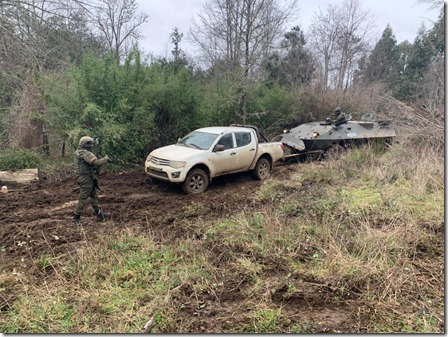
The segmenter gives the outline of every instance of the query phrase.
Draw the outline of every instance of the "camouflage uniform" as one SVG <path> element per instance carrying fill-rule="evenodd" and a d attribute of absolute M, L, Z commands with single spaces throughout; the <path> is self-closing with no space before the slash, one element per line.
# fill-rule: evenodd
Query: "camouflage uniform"
<path fill-rule="evenodd" d="M 337 107 L 332 114 L 331 119 L 332 123 L 336 125 L 339 124 L 345 120 L 346 117 L 344 112 L 343 114 L 341 107 Z"/>
<path fill-rule="evenodd" d="M 98 194 L 97 190 L 99 190 L 98 177 L 100 167 L 110 161 L 109 157 L 100 158 L 91 151 L 94 143 L 94 139 L 90 137 L 82 137 L 79 143 L 79 147 L 74 154 L 74 167 L 76 175 L 76 181 L 80 188 L 79 197 L 79 201 L 74 211 L 73 222 L 79 224 L 81 215 L 90 198 L 94 212 L 97 216 L 97 221 L 102 221 L 110 215 L 106 213 L 103 213 L 98 201 Z"/>

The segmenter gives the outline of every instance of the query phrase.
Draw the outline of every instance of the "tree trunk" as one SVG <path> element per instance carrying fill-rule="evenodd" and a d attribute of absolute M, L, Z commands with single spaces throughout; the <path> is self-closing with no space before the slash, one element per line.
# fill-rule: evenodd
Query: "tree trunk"
<path fill-rule="evenodd" d="M 43 127 L 42 133 L 43 137 L 43 151 L 44 155 L 49 156 L 50 154 L 49 142 L 48 138 L 48 134 L 46 129 L 44 125 Z"/>

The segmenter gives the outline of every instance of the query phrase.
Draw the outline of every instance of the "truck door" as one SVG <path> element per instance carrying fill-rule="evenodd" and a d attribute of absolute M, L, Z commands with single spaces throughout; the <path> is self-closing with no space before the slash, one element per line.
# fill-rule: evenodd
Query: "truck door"
<path fill-rule="evenodd" d="M 233 133 L 228 133 L 221 136 L 221 137 L 216 145 L 224 145 L 224 151 L 214 152 L 212 156 L 213 166 L 215 174 L 213 175 L 219 175 L 223 174 L 227 172 L 231 172 L 235 171 L 235 156 L 236 152 L 234 150 Z"/>
<path fill-rule="evenodd" d="M 246 170 L 252 163 L 256 153 L 257 149 L 257 141 L 254 136 L 253 132 L 249 131 L 242 131 L 234 132 L 235 139 L 236 143 L 236 148 L 234 149 L 235 155 L 235 170 L 238 171 Z"/>

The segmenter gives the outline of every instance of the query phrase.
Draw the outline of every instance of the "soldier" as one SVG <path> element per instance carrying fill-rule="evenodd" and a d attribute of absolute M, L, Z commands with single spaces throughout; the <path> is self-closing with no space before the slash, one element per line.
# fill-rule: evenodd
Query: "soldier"
<path fill-rule="evenodd" d="M 110 161 L 108 155 L 103 158 L 96 155 L 92 152 L 92 148 L 97 141 L 93 137 L 86 136 L 79 139 L 79 147 L 74 154 L 74 165 L 76 176 L 76 183 L 80 186 L 79 201 L 75 209 L 73 219 L 73 223 L 80 224 L 80 218 L 83 211 L 88 202 L 88 199 L 91 198 L 92 206 L 94 213 L 97 217 L 97 221 L 103 221 L 111 215 L 108 213 L 103 213 L 101 207 L 99 206 L 97 190 L 99 190 L 98 177 L 100 167 Z"/>
<path fill-rule="evenodd" d="M 331 120 L 335 125 L 339 124 L 344 121 L 346 117 L 345 114 L 346 113 L 343 113 L 341 108 L 339 107 L 337 107 L 334 111 L 331 116 Z"/>

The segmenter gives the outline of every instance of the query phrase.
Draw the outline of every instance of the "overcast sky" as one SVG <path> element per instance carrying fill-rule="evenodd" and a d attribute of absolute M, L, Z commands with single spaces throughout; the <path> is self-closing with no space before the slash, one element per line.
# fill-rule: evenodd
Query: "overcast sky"
<path fill-rule="evenodd" d="M 188 34 L 192 20 L 196 13 L 201 12 L 203 5 L 207 0 L 137 0 L 140 10 L 148 14 L 149 18 L 147 23 L 142 26 L 141 31 L 144 37 L 141 44 L 145 52 L 149 52 L 157 56 L 170 57 L 172 48 L 170 40 L 170 35 L 175 27 L 184 35 L 180 47 L 190 55 L 194 55 L 194 49 L 188 42 L 186 38 Z M 420 26 L 423 22 L 428 30 L 438 18 L 439 9 L 429 10 L 427 5 L 418 4 L 416 0 L 361 0 L 363 8 L 368 11 L 376 21 L 373 35 L 379 39 L 386 26 L 390 24 L 398 43 L 406 40 L 413 42 Z M 298 0 L 298 18 L 291 26 L 298 24 L 306 33 L 316 11 L 321 10 L 325 12 L 329 4 L 342 4 L 342 0 Z M 441 8 L 444 2 L 441 1 Z"/>

